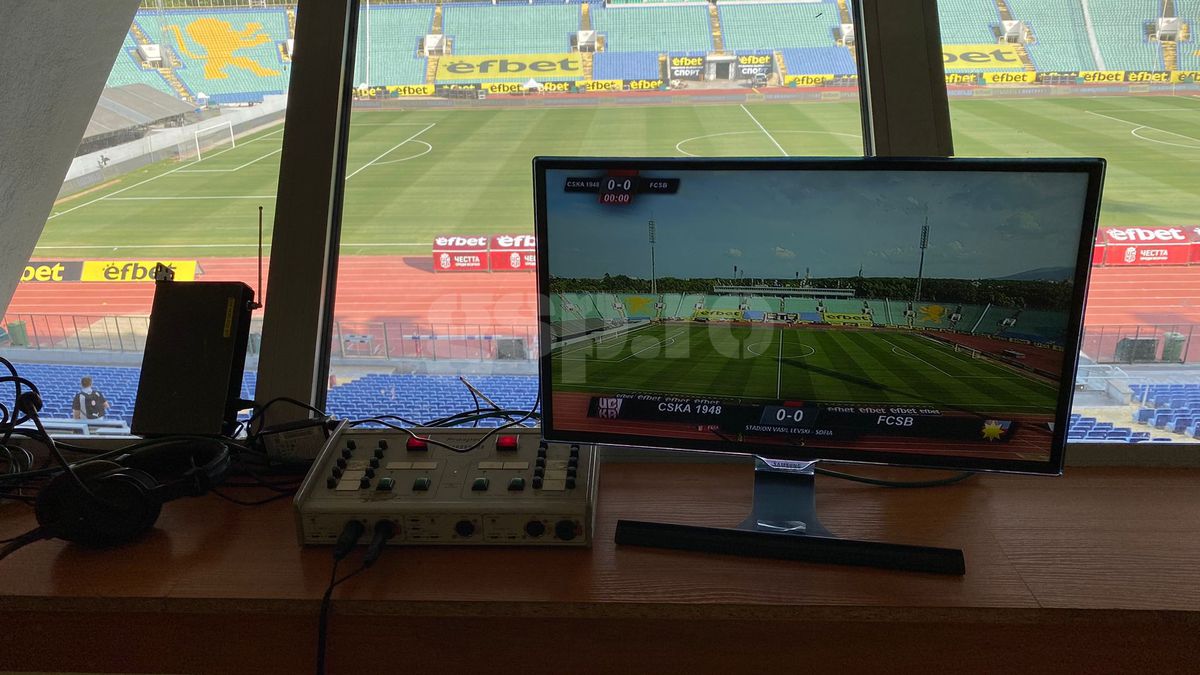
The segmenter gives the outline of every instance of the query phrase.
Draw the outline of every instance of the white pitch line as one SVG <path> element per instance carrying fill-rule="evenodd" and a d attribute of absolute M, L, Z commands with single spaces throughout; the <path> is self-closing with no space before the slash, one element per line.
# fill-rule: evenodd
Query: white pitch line
<path fill-rule="evenodd" d="M 789 156 L 789 155 L 773 136 L 765 128 L 753 114 L 748 110 L 744 104 L 741 104 L 740 107 L 755 123 L 780 151 L 784 157 Z"/>
<path fill-rule="evenodd" d="M 155 196 L 133 197 L 114 197 L 109 199 L 112 201 L 166 201 L 189 200 L 225 200 L 248 199 L 276 199 L 276 195 L 251 196 L 224 195 L 222 196 Z"/>
<path fill-rule="evenodd" d="M 204 160 L 196 160 L 139 182 L 95 199 L 65 210 L 51 214 L 46 221 L 110 198 L 116 195 L 187 168 Z M 212 154 L 209 158 L 214 157 L 234 149 L 234 147 L 230 147 Z"/>
<path fill-rule="evenodd" d="M 885 339 L 883 342 L 893 347 L 893 353 L 902 356 L 907 356 L 913 358 L 922 362 L 941 373 L 949 377 L 953 377 L 951 374 L 943 370 L 926 360 L 896 345 L 890 341 Z"/>
<path fill-rule="evenodd" d="M 180 172 L 182 173 L 223 173 L 236 172 L 261 160 L 281 152 L 280 148 L 233 168 L 227 169 L 189 169 Z"/>
<path fill-rule="evenodd" d="M 777 360 L 777 398 L 781 398 L 782 369 L 783 353 L 782 355 L 783 347 L 783 334 L 782 329 L 779 329 L 779 350 Z"/>
<path fill-rule="evenodd" d="M 1093 111 L 1085 111 L 1090 114 L 1108 119 L 1114 121 L 1130 125 L 1137 128 L 1142 128 L 1149 129 L 1163 133 L 1172 135 L 1189 140 L 1200 145 L 1200 139 L 1167 130 L 1160 129 L 1152 126 L 1140 123 L 1114 117 Z M 1145 141 L 1150 139 L 1141 139 Z"/>
<path fill-rule="evenodd" d="M 349 180 L 362 171 L 403 145 L 413 140 L 418 136 L 432 128 L 437 123 L 431 123 L 426 126 L 403 141 L 390 148 L 366 164 L 360 167 L 346 176 L 345 180 Z"/>

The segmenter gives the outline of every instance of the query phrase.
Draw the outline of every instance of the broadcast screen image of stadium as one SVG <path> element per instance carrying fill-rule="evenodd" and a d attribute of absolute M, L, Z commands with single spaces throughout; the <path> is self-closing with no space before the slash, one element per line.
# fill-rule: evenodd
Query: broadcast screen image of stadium
<path fill-rule="evenodd" d="M 857 171 L 845 170 L 690 170 L 587 172 L 551 168 L 546 176 L 547 307 L 552 345 L 549 364 L 552 429 L 653 438 L 669 437 L 766 445 L 903 452 L 1040 461 L 1048 459 L 1082 239 L 1085 233 L 1086 174 L 979 171 Z M 584 188 L 592 181 L 612 184 L 598 193 Z"/>
<path fill-rule="evenodd" d="M 651 157 L 826 157 L 864 154 L 854 18 L 846 1 L 362 0 L 358 17 L 326 411 L 350 420 L 388 413 L 424 422 L 487 404 L 463 380 L 500 408 L 524 411 L 537 401 L 539 337 L 531 159 L 536 156 Z M 174 267 L 178 280 L 241 280 L 270 302 L 257 280 L 260 207 L 268 278 L 286 117 L 292 111 L 293 56 L 306 5 L 282 0 L 144 0 L 109 67 L 108 81 L 50 212 L 22 278 L 0 321 L 0 352 L 42 385 L 48 418 L 60 433 L 120 432 L 131 420 L 154 285 L 148 271 L 159 261 Z M 1195 442 L 1200 424 L 1200 181 L 1195 180 L 1200 141 L 1200 4 L 1186 0 L 938 0 L 945 77 L 956 157 L 1104 157 L 1108 163 L 1068 439 L 1074 441 Z M 969 273 L 938 266 L 953 238 L 932 212 L 925 283 L 916 297 L 912 269 L 890 270 L 882 257 L 834 261 L 800 244 L 775 243 L 796 257 L 751 259 L 750 244 L 729 243 L 747 256 L 718 267 L 670 272 L 680 279 L 721 278 L 736 287 L 779 280 L 809 295 L 716 293 L 712 285 L 673 289 L 647 307 L 630 305 L 645 289 L 622 287 L 563 291 L 580 321 L 627 322 L 639 340 L 710 343 L 696 310 L 776 313 L 780 325 L 715 321 L 745 342 L 737 367 L 754 370 L 743 391 L 714 391 L 718 396 L 806 397 L 802 374 L 831 387 L 829 397 L 858 402 L 906 401 L 918 377 L 932 384 L 921 404 L 988 406 L 1011 413 L 1046 414 L 1039 376 L 1024 369 L 1054 358 L 1062 324 L 1048 294 L 1026 289 L 965 296 L 945 285 L 952 279 L 996 279 L 1068 263 L 1037 263 L 1036 239 L 1018 226 L 995 233 L 1027 244 L 995 258 L 1012 266 Z M 71 402 L 88 376 L 111 404 L 102 420 L 76 419 Z M 243 398 L 254 398 L 263 311 L 254 312 Z M 659 196 L 653 212 L 665 238 L 680 225 L 670 197 Z M 877 388 L 819 373 L 855 361 Z M 904 223 L 893 249 L 916 247 L 924 214 Z M 891 286 L 854 283 L 861 263 L 863 279 L 897 278 Z M 613 372 L 614 387 L 632 386 L 634 373 Z M 842 314 L 861 328 L 811 319 Z M 1018 447 L 1011 440 L 990 442 L 991 453 Z M 576 293 L 609 292 L 591 304 Z"/>

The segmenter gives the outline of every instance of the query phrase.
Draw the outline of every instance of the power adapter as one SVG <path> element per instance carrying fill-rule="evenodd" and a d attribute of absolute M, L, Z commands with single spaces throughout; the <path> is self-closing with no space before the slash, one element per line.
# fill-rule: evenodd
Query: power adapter
<path fill-rule="evenodd" d="M 307 464 L 313 461 L 329 437 L 332 423 L 330 417 L 319 417 L 280 424 L 263 429 L 256 435 L 272 464 Z"/>

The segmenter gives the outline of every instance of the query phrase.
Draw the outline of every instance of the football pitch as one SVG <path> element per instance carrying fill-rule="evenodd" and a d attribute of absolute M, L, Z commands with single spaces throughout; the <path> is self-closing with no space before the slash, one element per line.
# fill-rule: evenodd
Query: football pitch
<path fill-rule="evenodd" d="M 729 399 L 774 400 L 839 403 L 913 404 L 978 412 L 1054 414 L 1057 387 L 920 334 L 878 329 L 857 330 L 754 327 L 724 323 L 706 324 L 668 323 L 648 325 L 624 333 L 566 344 L 552 352 L 556 390 L 594 393 L 665 393 Z M 688 391 L 680 391 L 679 382 L 687 382 Z"/>
<path fill-rule="evenodd" d="M 548 106 L 441 108 L 355 112 L 351 125 L 341 251 L 345 255 L 427 255 L 434 236 L 444 234 L 529 233 L 532 229 L 531 158 L 537 155 L 612 156 L 842 156 L 862 154 L 858 104 L 843 102 L 752 102 L 747 104 Z M 1192 223 L 1200 203 L 1200 182 L 1193 179 L 1200 152 L 1200 99 L 1192 96 L 1060 97 L 1028 99 L 952 99 L 955 151 L 960 156 L 1101 156 L 1110 160 L 1102 217 L 1104 226 Z M 61 200 L 54 207 L 36 251 L 38 257 L 188 258 L 254 256 L 257 237 L 257 206 L 263 205 L 266 228 L 272 227 L 282 139 L 282 125 L 239 138 L 235 147 L 213 149 L 198 161 L 167 161 L 106 180 L 102 187 Z"/>

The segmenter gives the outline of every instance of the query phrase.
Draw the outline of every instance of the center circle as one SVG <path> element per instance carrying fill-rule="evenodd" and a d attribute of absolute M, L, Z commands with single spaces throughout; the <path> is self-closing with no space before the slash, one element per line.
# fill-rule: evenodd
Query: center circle
<path fill-rule="evenodd" d="M 789 353 L 789 345 L 785 343 L 784 348 L 784 352 L 780 358 L 785 360 L 794 359 L 803 359 L 816 353 L 815 348 L 803 343 L 795 343 L 800 347 L 807 351 L 797 354 L 793 353 Z M 773 341 L 762 341 L 746 345 L 746 351 L 757 356 L 775 356 L 755 349 L 757 346 L 764 345 L 768 349 L 772 348 L 776 343 Z"/>
<path fill-rule="evenodd" d="M 750 135 L 764 135 L 762 131 L 733 131 L 701 135 L 684 139 L 677 143 L 675 147 L 678 152 L 684 155 L 692 157 L 699 157 L 703 156 L 688 152 L 682 146 L 692 142 L 712 138 L 729 136 Z M 777 131 L 771 132 L 772 135 L 791 134 L 809 134 L 835 136 L 850 138 L 857 141 L 861 139 L 859 135 L 842 132 L 799 130 L 790 130 L 788 131 Z M 743 152 L 734 154 L 745 154 Z"/>

